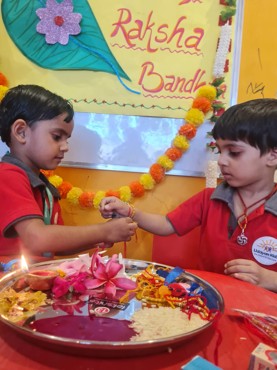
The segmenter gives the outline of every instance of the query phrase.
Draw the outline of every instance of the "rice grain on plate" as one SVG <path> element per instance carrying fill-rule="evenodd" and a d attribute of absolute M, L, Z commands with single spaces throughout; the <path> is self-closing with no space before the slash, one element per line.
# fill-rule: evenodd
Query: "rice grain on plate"
<path fill-rule="evenodd" d="M 134 313 L 130 327 L 136 331 L 137 335 L 131 338 L 131 341 L 136 341 L 153 340 L 180 335 L 193 331 L 207 324 L 207 321 L 202 319 L 196 314 L 192 314 L 190 318 L 178 308 L 173 309 L 169 307 L 160 307 L 158 308 L 144 308 Z"/>

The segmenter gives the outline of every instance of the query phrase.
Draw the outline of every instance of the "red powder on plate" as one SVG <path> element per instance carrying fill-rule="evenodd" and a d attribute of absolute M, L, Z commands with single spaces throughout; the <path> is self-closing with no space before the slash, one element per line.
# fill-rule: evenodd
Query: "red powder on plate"
<path fill-rule="evenodd" d="M 28 325 L 31 329 L 41 333 L 62 337 L 81 340 L 102 341 L 129 341 L 131 337 L 136 334 L 134 330 L 129 327 L 130 322 L 126 320 L 119 320 L 107 317 L 91 316 L 59 316 L 57 317 L 41 319 L 32 322 Z"/>

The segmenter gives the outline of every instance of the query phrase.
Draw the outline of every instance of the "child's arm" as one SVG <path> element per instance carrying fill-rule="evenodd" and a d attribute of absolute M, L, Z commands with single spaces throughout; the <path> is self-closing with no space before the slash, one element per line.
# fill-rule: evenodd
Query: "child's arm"
<path fill-rule="evenodd" d="M 255 262 L 250 260 L 244 259 L 237 259 L 229 261 L 225 265 L 225 269 L 224 273 L 234 277 L 241 280 L 246 281 L 272 291 L 277 292 L 277 272 L 273 271 L 267 269 L 262 267 Z"/>
<path fill-rule="evenodd" d="M 110 245 L 113 243 L 121 241 L 129 241 L 134 234 L 137 227 L 137 224 L 127 217 L 128 218 L 121 218 L 98 224 L 82 226 L 47 225 L 39 218 L 32 218 L 19 221 L 13 226 L 17 234 L 20 238 L 25 248 L 26 248 L 35 254 L 40 254 L 46 251 L 49 252 L 58 252 L 65 251 L 70 252 L 79 249 L 87 250 L 96 244 L 104 242 Z"/>
<path fill-rule="evenodd" d="M 169 221 L 166 216 L 162 215 L 147 213 L 135 208 L 115 197 L 108 197 L 101 200 L 100 206 L 100 212 L 104 218 L 119 217 L 125 217 L 130 216 L 137 223 L 139 227 L 154 234 L 161 235 L 169 235 L 175 233 L 175 231 L 172 225 Z"/>

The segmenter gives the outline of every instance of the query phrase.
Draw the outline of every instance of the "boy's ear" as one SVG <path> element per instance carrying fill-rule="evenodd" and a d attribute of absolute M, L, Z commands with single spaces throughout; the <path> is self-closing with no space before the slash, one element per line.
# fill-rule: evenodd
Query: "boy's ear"
<path fill-rule="evenodd" d="M 13 124 L 11 129 L 12 133 L 12 134 L 18 142 L 23 143 L 25 143 L 26 139 L 25 138 L 25 133 L 28 126 L 25 120 L 21 119 L 17 119 Z"/>
<path fill-rule="evenodd" d="M 273 148 L 275 149 L 271 149 L 269 153 L 268 160 L 268 164 L 271 166 L 277 167 L 277 148 Z"/>

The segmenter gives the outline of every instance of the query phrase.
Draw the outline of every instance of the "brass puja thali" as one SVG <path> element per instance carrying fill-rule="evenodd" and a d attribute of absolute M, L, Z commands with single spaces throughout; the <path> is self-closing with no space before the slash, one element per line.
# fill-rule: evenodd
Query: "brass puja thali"
<path fill-rule="evenodd" d="M 101 256 L 96 252 L 93 256 L 81 255 L 77 258 L 51 261 L 31 265 L 27 272 L 19 269 L 5 275 L 0 281 L 0 320 L 27 340 L 54 350 L 74 354 L 98 357 L 117 357 L 136 356 L 168 350 L 187 341 L 208 330 L 213 330 L 213 325 L 224 311 L 224 301 L 218 290 L 204 280 L 179 268 L 145 261 L 126 259 L 116 255 L 110 258 Z"/>

